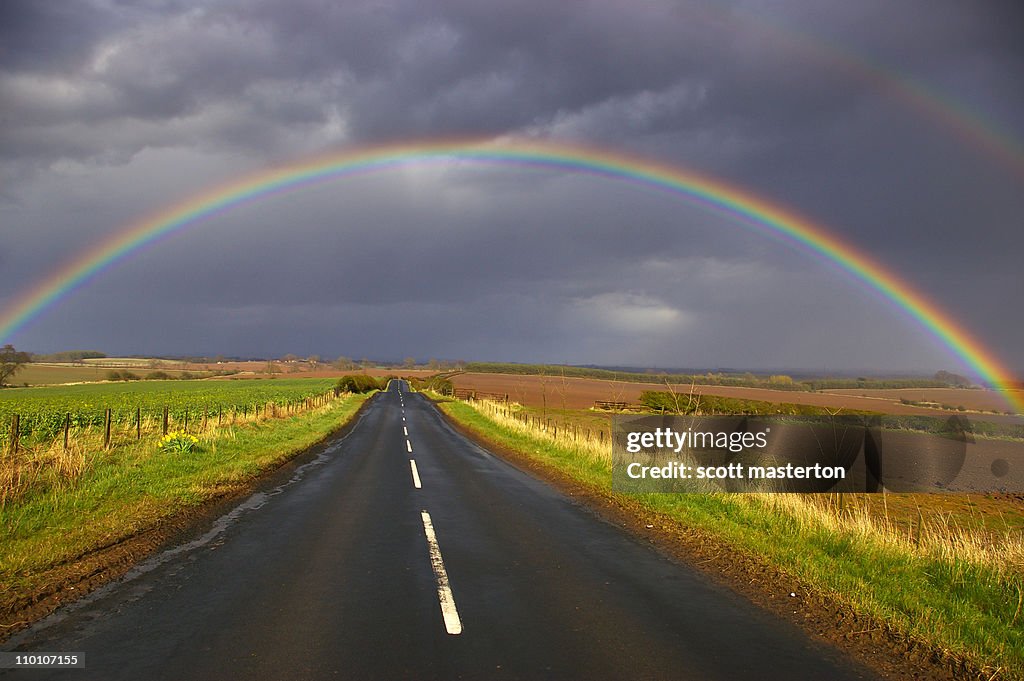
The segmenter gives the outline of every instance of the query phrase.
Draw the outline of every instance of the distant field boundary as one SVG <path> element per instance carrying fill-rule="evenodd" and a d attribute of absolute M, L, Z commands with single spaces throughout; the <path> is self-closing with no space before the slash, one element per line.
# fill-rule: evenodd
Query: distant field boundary
<path fill-rule="evenodd" d="M 835 389 L 947 388 L 954 387 L 947 382 L 934 379 L 911 377 L 877 378 L 795 378 L 781 374 L 765 374 L 717 372 L 691 373 L 660 372 L 656 371 L 642 372 L 576 366 L 478 362 L 469 362 L 462 368 L 463 373 L 495 373 L 517 375 L 544 375 L 553 379 L 579 377 L 630 382 L 733 386 L 798 391 L 809 391 Z"/>

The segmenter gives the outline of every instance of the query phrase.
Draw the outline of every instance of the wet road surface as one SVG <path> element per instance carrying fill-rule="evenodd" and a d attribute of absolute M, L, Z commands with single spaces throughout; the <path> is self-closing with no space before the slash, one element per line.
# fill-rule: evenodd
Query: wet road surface
<path fill-rule="evenodd" d="M 145 561 L 123 579 L 62 610 L 3 645 L 3 650 L 85 652 L 85 669 L 0 671 L 0 678 L 51 679 L 419 679 L 873 679 L 872 674 L 692 570 L 669 559 L 547 486 L 485 451 L 452 430 L 428 400 L 397 381 L 370 401 L 352 430 L 316 457 L 245 501 L 196 538 Z"/>

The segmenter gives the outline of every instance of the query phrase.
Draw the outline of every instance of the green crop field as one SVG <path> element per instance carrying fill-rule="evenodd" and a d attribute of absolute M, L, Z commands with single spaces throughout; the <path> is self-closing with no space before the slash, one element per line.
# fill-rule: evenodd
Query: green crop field
<path fill-rule="evenodd" d="M 156 381 L 7 389 L 0 392 L 0 439 L 9 440 L 13 415 L 19 415 L 21 437 L 52 438 L 61 432 L 69 414 L 74 428 L 104 425 L 106 409 L 111 409 L 112 423 L 122 425 L 134 424 L 140 410 L 143 419 L 161 418 L 166 405 L 171 419 L 178 422 L 231 412 L 248 412 L 272 403 L 278 406 L 300 403 L 307 398 L 328 392 L 336 381 L 329 379 L 274 379 L 270 380 L 224 381 Z"/>

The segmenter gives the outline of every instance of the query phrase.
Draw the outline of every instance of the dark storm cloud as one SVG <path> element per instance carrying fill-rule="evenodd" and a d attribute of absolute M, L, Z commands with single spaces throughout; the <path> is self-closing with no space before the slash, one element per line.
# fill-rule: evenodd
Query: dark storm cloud
<path fill-rule="evenodd" d="M 1022 250 L 1023 179 L 941 116 L 942 96 L 1024 138 L 1024 95 L 1016 84 L 1024 64 L 1015 3 L 908 2 L 893 3 L 624 2 L 327 1 L 11 3 L 0 9 L 0 213 L 4 254 L 18 250 L 18 260 L 0 259 L 0 305 L 32 279 L 141 215 L 243 171 L 309 153 L 378 141 L 449 135 L 527 136 L 610 146 L 721 176 L 825 223 L 931 293 L 1017 365 L 1024 365 L 1024 325 L 990 301 L 1023 293 L 1015 255 Z M 668 197 L 552 173 L 437 171 L 326 188 L 242 208 L 161 244 L 97 279 L 109 320 L 96 323 L 87 292 L 18 339 L 41 350 L 61 349 L 70 336 L 117 351 L 260 353 L 333 350 L 308 339 L 336 337 L 344 354 L 424 355 L 675 364 L 937 367 L 949 356 L 833 269 Z M 197 339 L 168 322 L 184 314 L 205 329 Z M 907 83 L 942 94 L 938 100 L 908 99 Z M 415 340 L 404 339 L 396 314 L 418 329 Z M 649 336 L 628 332 L 629 324 L 648 328 Z"/>
<path fill-rule="evenodd" d="M 58 0 L 11 0 L 0 5 L 0 60 L 7 67 L 31 69 L 57 69 L 69 67 L 89 53 L 96 41 L 103 35 L 122 26 L 121 18 L 115 12 L 104 12 L 96 4 L 84 1 L 71 3 Z"/>

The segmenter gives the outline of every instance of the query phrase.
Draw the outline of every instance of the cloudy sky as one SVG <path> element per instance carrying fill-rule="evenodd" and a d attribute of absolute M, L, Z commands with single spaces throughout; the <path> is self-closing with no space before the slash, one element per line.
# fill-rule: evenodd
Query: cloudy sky
<path fill-rule="evenodd" d="M 141 217 L 249 172 L 320 153 L 394 142 L 458 136 L 570 142 L 643 157 L 721 179 L 795 211 L 847 238 L 928 295 L 1013 368 L 1024 370 L 1024 144 L 1024 18 L 1014 2 L 922 0 L 550 2 L 295 0 L 8 0 L 0 5 L 0 315 L 34 283 Z M 29 351 L 95 348 L 114 354 L 337 355 L 589 363 L 643 366 L 911 370 L 965 369 L 948 350 L 891 304 L 832 265 L 677 197 L 571 172 L 443 164 L 418 165 L 245 203 L 120 261 L 5 340 Z"/>

